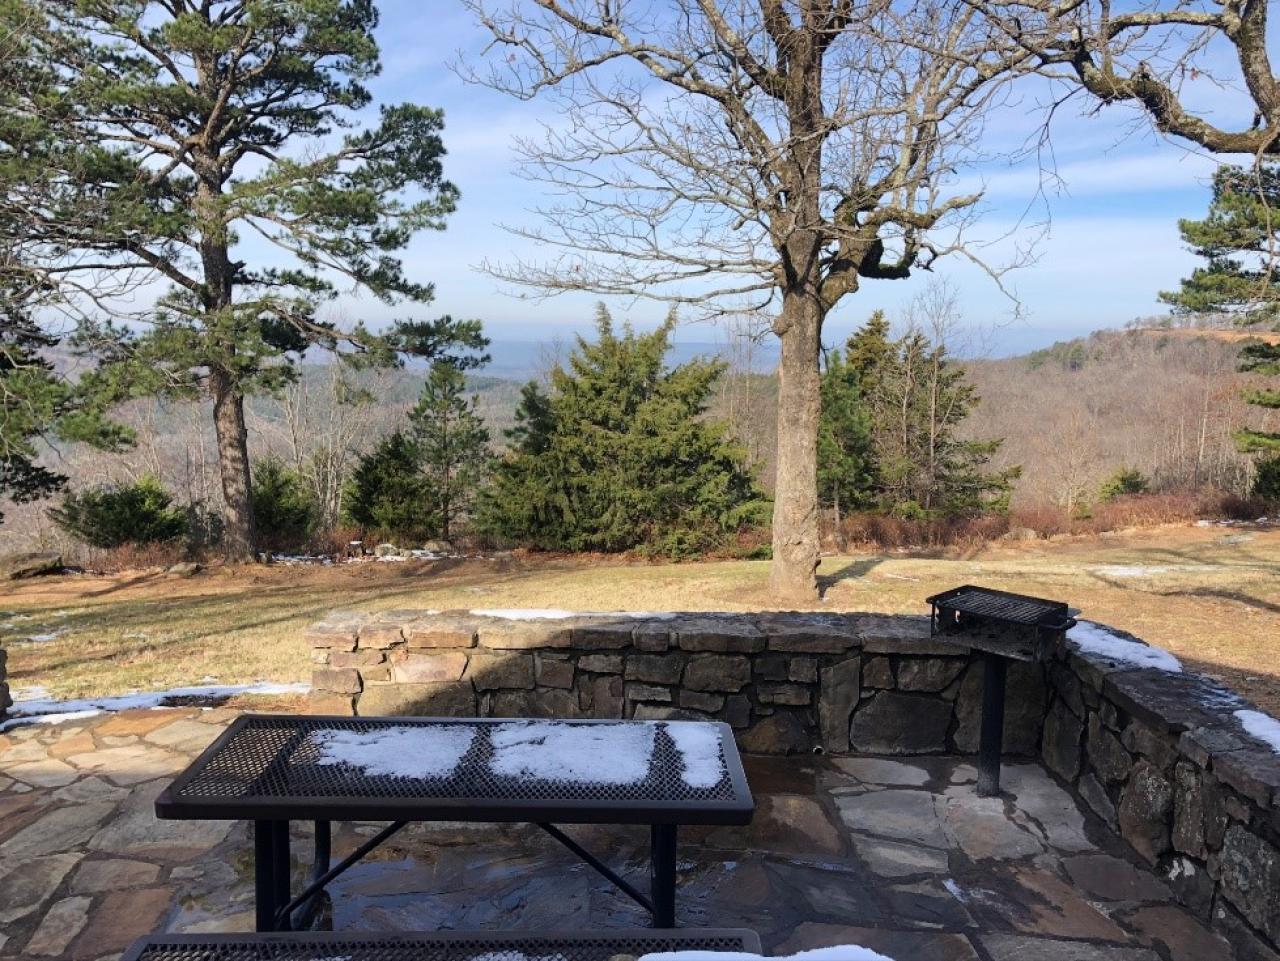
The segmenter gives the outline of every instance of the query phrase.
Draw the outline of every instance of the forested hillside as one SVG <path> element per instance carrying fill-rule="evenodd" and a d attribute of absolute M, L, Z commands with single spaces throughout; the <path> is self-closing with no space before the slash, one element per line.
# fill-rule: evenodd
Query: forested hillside
<path fill-rule="evenodd" d="M 1022 466 L 1011 497 L 1015 508 L 1050 506 L 1072 511 L 1096 496 L 1101 484 L 1123 466 L 1146 474 L 1155 490 L 1213 487 L 1243 495 L 1251 480 L 1251 458 L 1238 452 L 1230 436 L 1245 423 L 1275 430 L 1279 416 L 1247 406 L 1240 395 L 1249 378 L 1236 372 L 1239 343 L 1180 329 L 1100 332 L 1024 356 L 997 360 L 969 360 L 964 364 L 981 400 L 960 430 L 967 439 L 1004 441 L 991 462 L 994 469 Z M 332 365 L 307 365 L 302 381 L 277 400 L 255 399 L 247 411 L 254 460 L 273 454 L 289 465 L 307 464 L 331 476 L 316 478 L 317 488 L 335 499 L 358 457 L 401 422 L 421 390 L 426 371 L 414 368 L 340 376 Z M 157 475 L 180 504 L 217 505 L 219 494 L 210 413 L 195 404 L 147 400 L 130 403 L 121 419 L 138 428 L 139 444 L 134 450 L 115 455 L 73 445 L 54 454 L 52 461 L 78 488 Z M 738 346 L 720 350 L 729 367 L 710 395 L 709 416 L 726 421 L 759 467 L 761 486 L 770 491 L 776 445 L 774 377 L 758 372 L 760 360 Z M 522 383 L 481 373 L 466 378 L 498 446 L 513 422 Z M 58 539 L 45 504 L 5 505 L 0 547 Z"/>

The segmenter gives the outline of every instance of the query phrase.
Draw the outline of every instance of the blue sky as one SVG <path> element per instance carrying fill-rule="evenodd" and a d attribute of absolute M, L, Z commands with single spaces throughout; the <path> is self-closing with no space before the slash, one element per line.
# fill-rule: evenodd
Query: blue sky
<path fill-rule="evenodd" d="M 1009 276 L 1021 302 L 1023 317 L 1014 319 L 1009 300 L 978 270 L 955 259 L 935 268 L 958 289 L 967 323 L 986 331 L 984 352 L 996 355 L 1014 353 L 1163 311 L 1156 292 L 1172 287 L 1195 265 L 1177 235 L 1176 219 L 1204 214 L 1214 161 L 1156 137 L 1129 111 L 1118 107 L 1083 117 L 1081 103 L 1060 113 L 1053 129 L 1054 158 L 1061 184 L 1048 198 L 1049 224 L 1036 246 L 1038 262 Z M 538 198 L 529 183 L 514 176 L 513 136 L 536 134 L 542 121 L 554 118 L 550 105 L 522 102 L 464 82 L 447 65 L 459 57 L 477 57 L 487 37 L 454 0 L 383 0 L 379 39 L 383 49 L 384 72 L 371 86 L 379 102 L 415 101 L 446 110 L 447 175 L 461 188 L 462 199 L 445 232 L 416 239 L 406 258 L 415 275 L 436 282 L 438 311 L 482 319 L 493 338 L 541 341 L 564 336 L 587 325 L 595 297 L 573 295 L 542 301 L 512 297 L 493 279 L 475 269 L 480 260 L 512 260 L 530 252 L 527 244 L 505 232 L 500 223 L 532 223 Z M 1040 183 L 1034 157 L 1015 165 L 989 164 L 970 178 L 987 184 L 985 212 L 977 232 L 992 239 L 1007 234 L 1023 244 L 1041 233 L 1044 207 L 1033 209 Z M 836 343 L 877 307 L 895 313 L 927 283 L 926 279 L 871 281 L 838 308 L 829 322 L 826 340 Z M 992 118 L 988 132 L 994 143 L 1018 144 L 1031 130 L 1032 90 L 1023 101 Z M 653 303 L 611 303 L 616 316 L 630 316 L 640 327 L 657 321 L 666 309 Z M 677 336 L 688 341 L 716 341 L 721 334 L 704 324 L 691 324 Z"/>

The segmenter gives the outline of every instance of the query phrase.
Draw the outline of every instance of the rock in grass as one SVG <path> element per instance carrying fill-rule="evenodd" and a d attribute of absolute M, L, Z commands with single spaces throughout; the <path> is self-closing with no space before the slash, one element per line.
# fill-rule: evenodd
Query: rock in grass
<path fill-rule="evenodd" d="M 57 552 L 18 552 L 0 555 L 0 580 L 15 580 L 60 572 L 64 566 L 62 555 Z"/>

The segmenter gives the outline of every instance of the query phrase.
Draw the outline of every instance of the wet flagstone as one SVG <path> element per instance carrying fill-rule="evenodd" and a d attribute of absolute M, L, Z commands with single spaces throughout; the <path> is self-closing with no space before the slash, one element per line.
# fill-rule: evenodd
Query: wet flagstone
<path fill-rule="evenodd" d="M 1120 848 L 1110 833 L 1039 765 L 1007 765 L 1001 798 L 976 798 L 972 764 L 952 758 L 750 757 L 745 761 L 759 810 L 751 827 L 687 829 L 679 853 L 679 917 L 684 925 L 751 927 L 771 952 L 788 953 L 840 943 L 860 943 L 897 961 L 1234 961 L 1226 943 L 1173 901 L 1169 887 Z M 235 716 L 233 711 L 141 710 L 59 726 L 19 728 L 0 736 L 0 960 L 111 961 L 136 936 L 155 929 L 210 934 L 252 929 L 252 832 L 244 823 L 156 821 L 154 797 Z M 332 884 L 321 921 L 336 929 L 367 931 L 484 928 L 579 929 L 645 925 L 645 911 L 531 825 L 414 825 Z M 646 829 L 579 825 L 568 831 L 642 885 L 648 868 Z M 334 857 L 350 852 L 381 825 L 335 824 Z M 294 839 L 294 886 L 301 887 L 309 870 L 309 825 L 297 824 Z"/>

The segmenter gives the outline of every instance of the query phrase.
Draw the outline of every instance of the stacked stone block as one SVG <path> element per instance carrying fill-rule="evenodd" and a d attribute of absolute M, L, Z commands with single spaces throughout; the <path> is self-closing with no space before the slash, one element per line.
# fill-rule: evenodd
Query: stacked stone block
<path fill-rule="evenodd" d="M 1075 788 L 1085 803 L 1165 878 L 1183 903 L 1234 944 L 1241 961 L 1277 961 L 1280 944 L 1280 758 L 1273 748 L 1247 735 L 1233 712 L 1250 707 L 1241 697 L 1201 675 L 1142 668 L 1076 650 L 1069 643 L 1062 646 L 1049 666 L 1051 697 L 1044 726 L 1043 758 L 1047 767 Z"/>
<path fill-rule="evenodd" d="M 926 617 L 801 613 L 633 615 L 604 614 L 521 619 L 466 612 L 389 611 L 376 614 L 335 613 L 308 631 L 314 663 L 312 709 L 334 714 L 718 719 L 734 727 L 743 750 L 770 753 L 824 751 L 898 755 L 976 752 L 979 738 L 982 666 L 972 651 L 930 637 Z M 1065 640 L 1046 664 L 1010 664 L 1005 729 L 1006 754 L 1040 757 L 1141 858 L 1161 871 L 1182 902 L 1235 944 L 1241 961 L 1280 961 L 1280 754 L 1245 732 L 1233 712 L 1249 707 L 1238 695 L 1199 675 L 1140 668 L 1082 652 Z"/>
<path fill-rule="evenodd" d="M 633 615 L 605 614 L 521 619 L 464 612 L 389 611 L 376 614 L 335 613 L 308 631 L 314 662 L 312 708 L 318 713 L 372 715 L 445 715 L 724 720 L 734 727 L 745 750 L 790 754 L 819 750 L 896 754 L 965 753 L 976 750 L 982 673 L 966 649 L 930 639 L 927 618 L 808 613 Z M 1011 673 L 1010 753 L 1034 756 L 1038 748 L 1047 690 L 1039 667 L 1018 665 Z"/>

